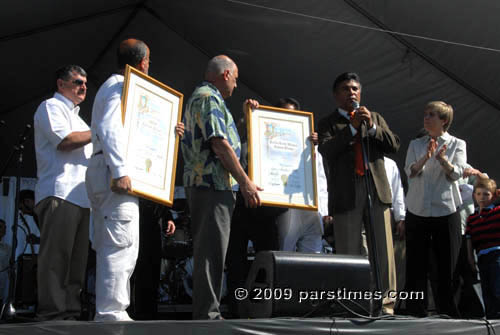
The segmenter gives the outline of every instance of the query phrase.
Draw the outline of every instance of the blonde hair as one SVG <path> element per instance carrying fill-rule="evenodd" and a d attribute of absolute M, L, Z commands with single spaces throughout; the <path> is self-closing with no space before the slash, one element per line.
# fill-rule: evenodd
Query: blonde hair
<path fill-rule="evenodd" d="M 489 191 L 494 195 L 495 195 L 497 187 L 495 180 L 487 178 L 487 179 L 480 178 L 479 177 L 474 186 L 474 191 L 475 193 L 476 189 L 481 188 L 485 189 Z"/>
<path fill-rule="evenodd" d="M 433 102 L 429 102 L 426 106 L 425 109 L 429 109 L 437 113 L 439 118 L 440 119 L 446 122 L 443 127 L 443 129 L 446 133 L 450 127 L 453 120 L 453 110 L 452 106 L 442 101 L 431 101 Z"/>

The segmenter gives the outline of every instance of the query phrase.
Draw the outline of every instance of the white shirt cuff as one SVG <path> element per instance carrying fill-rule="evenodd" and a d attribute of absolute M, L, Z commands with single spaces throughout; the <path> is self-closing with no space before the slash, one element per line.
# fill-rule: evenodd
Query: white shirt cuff
<path fill-rule="evenodd" d="M 125 166 L 120 166 L 118 167 L 110 167 L 111 175 L 113 179 L 119 178 L 125 176 L 129 175 Z"/>
<path fill-rule="evenodd" d="M 376 132 L 376 130 L 377 128 L 375 123 L 373 123 L 373 125 L 369 130 L 368 128 L 368 132 L 369 136 L 373 136 L 371 137 L 375 136 Z"/>

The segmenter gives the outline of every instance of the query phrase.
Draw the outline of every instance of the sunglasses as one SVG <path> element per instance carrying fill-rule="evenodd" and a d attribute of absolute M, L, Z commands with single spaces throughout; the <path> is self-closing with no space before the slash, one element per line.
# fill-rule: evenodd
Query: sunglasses
<path fill-rule="evenodd" d="M 76 79 L 72 81 L 70 81 L 74 84 L 78 86 L 81 86 L 87 83 L 87 82 L 80 79 Z"/>

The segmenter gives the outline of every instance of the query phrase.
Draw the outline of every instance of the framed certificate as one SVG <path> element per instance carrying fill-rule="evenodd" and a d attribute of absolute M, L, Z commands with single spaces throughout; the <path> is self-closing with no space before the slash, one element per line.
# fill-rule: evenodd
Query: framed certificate
<path fill-rule="evenodd" d="M 249 106 L 246 112 L 248 131 L 248 146 L 249 176 L 256 184 L 265 190 L 259 193 L 263 205 L 314 210 L 318 208 L 315 158 L 314 147 L 309 138 L 313 130 L 313 113 L 265 106 L 261 106 L 257 109 L 252 110 Z"/>
<path fill-rule="evenodd" d="M 181 119 L 183 98 L 183 94 L 152 78 L 134 68 L 126 65 L 122 101 L 122 119 L 127 137 L 126 152 L 126 158 L 128 166 L 128 171 L 132 184 L 132 194 L 169 206 L 173 204 L 178 146 L 179 139 L 175 131 L 175 126 Z"/>

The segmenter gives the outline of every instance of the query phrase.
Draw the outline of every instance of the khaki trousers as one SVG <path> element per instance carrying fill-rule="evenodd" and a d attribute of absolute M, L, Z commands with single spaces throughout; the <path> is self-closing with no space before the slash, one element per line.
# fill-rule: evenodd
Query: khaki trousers
<path fill-rule="evenodd" d="M 359 255 L 363 255 L 368 256 L 373 271 L 374 268 L 375 258 L 369 251 L 370 247 L 373 242 L 370 234 L 366 234 L 366 240 L 362 231 L 369 231 L 368 221 L 366 220 L 368 207 L 367 200 L 367 195 L 364 177 L 358 177 L 355 181 L 355 192 L 356 196 L 354 209 L 346 212 L 334 214 L 334 229 L 336 254 Z M 391 287 L 389 281 L 389 258 L 392 258 L 392 263 L 394 263 L 394 258 L 392 250 L 392 234 L 390 230 L 391 238 L 391 252 L 388 251 L 388 240 L 384 213 L 388 206 L 381 203 L 375 194 L 373 201 L 373 231 L 376 243 L 377 263 L 379 271 L 381 288 L 379 288 L 385 297 L 388 291 Z M 375 186 L 371 182 L 371 187 L 375 192 Z M 373 291 L 376 287 L 370 287 Z"/>
<path fill-rule="evenodd" d="M 89 209 L 80 207 L 62 199 L 54 197 L 47 197 L 38 203 L 35 208 L 35 212 L 38 216 L 41 234 L 37 273 L 38 287 L 38 300 L 37 315 L 43 319 L 59 319 L 69 316 L 78 316 L 80 312 L 80 293 L 83 287 L 88 253 L 89 239 Z"/>
<path fill-rule="evenodd" d="M 388 257 L 387 261 L 388 265 L 388 277 L 389 291 L 396 292 L 398 288 L 397 287 L 397 272 L 395 251 L 394 247 L 394 243 L 392 233 L 392 221 L 393 223 L 392 214 L 390 208 L 387 208 L 384 212 L 384 216 L 386 236 L 387 252 Z M 390 314 L 394 314 L 394 307 L 396 302 L 395 298 L 386 297 L 384 300 L 384 312 Z"/>

